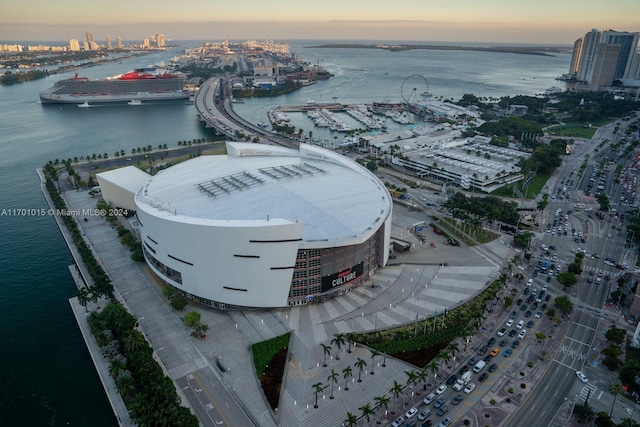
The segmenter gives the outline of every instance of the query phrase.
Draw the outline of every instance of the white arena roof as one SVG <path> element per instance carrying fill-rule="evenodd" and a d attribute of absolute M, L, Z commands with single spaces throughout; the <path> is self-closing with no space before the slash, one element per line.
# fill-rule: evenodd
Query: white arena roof
<path fill-rule="evenodd" d="M 362 242 L 373 234 L 391 214 L 392 202 L 388 192 L 382 183 L 370 171 L 344 156 L 316 146 L 301 144 L 300 150 L 260 144 L 227 142 L 228 155 L 199 156 L 162 171 L 148 181 L 136 196 L 137 205 L 150 214 L 170 220 L 202 225 L 235 226 L 266 220 L 303 223 L 303 240 L 307 242 L 323 242 L 323 246 L 354 244 Z"/>

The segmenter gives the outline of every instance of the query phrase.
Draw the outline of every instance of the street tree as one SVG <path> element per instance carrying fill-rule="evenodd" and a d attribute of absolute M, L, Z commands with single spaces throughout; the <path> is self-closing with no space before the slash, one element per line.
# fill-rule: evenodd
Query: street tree
<path fill-rule="evenodd" d="M 557 277 L 557 281 L 561 284 L 566 288 L 569 288 L 574 286 L 577 284 L 578 280 L 577 276 L 573 273 L 569 272 L 562 272 L 564 273 L 560 273 Z"/>
<path fill-rule="evenodd" d="M 334 398 L 333 394 L 334 384 L 338 382 L 338 373 L 333 369 L 332 368 L 331 372 L 328 377 L 327 380 L 329 380 L 331 384 L 331 389 L 329 398 L 331 399 L 335 399 Z"/>
<path fill-rule="evenodd" d="M 608 212 L 610 209 L 610 201 L 606 193 L 602 192 L 598 194 L 597 198 L 597 202 L 598 202 L 600 206 L 599 210 L 603 212 Z"/>
<path fill-rule="evenodd" d="M 371 354 L 372 366 L 370 373 L 372 375 L 374 374 L 375 358 L 376 357 L 382 354 L 375 348 L 370 350 Z"/>
<path fill-rule="evenodd" d="M 361 409 L 362 415 L 366 420 L 368 424 L 370 421 L 370 416 L 375 414 L 375 413 L 370 404 L 366 404 L 357 409 Z"/>
<path fill-rule="evenodd" d="M 321 382 L 319 382 L 312 385 L 313 390 L 314 388 L 315 397 L 315 401 L 314 408 L 318 408 L 318 393 L 322 393 L 322 392 L 324 389 L 323 383 Z"/>
<path fill-rule="evenodd" d="M 353 376 L 352 369 L 352 367 L 351 366 L 347 366 L 342 370 L 344 381 L 345 379 L 345 385 L 344 390 L 349 390 L 348 385 L 348 379 Z"/>
<path fill-rule="evenodd" d="M 624 329 L 616 328 L 615 326 L 611 326 L 609 330 L 608 329 L 605 335 L 605 336 L 607 340 L 618 344 L 622 344 L 626 336 L 626 332 Z"/>
<path fill-rule="evenodd" d="M 337 361 L 338 360 L 340 359 L 340 353 L 341 349 L 347 341 L 346 338 L 345 334 L 341 333 L 336 333 L 330 343 L 336 347 L 336 353 L 335 357 Z"/>
<path fill-rule="evenodd" d="M 330 353 L 332 349 L 332 347 L 327 345 L 323 343 L 319 344 L 322 346 L 323 350 L 323 367 L 327 367 L 326 358 Z"/>
<path fill-rule="evenodd" d="M 362 372 L 367 365 L 366 361 L 358 357 L 357 360 L 354 365 L 359 370 L 358 382 L 362 382 L 361 377 Z"/>
<path fill-rule="evenodd" d="M 612 404 L 611 410 L 609 414 L 609 419 L 611 419 L 614 408 L 616 401 L 617 395 L 623 392 L 622 385 L 618 382 L 614 382 L 616 383 L 611 384 L 609 388 L 609 391 L 614 397 Z"/>
<path fill-rule="evenodd" d="M 554 299 L 554 303 L 555 307 L 562 311 L 565 314 L 570 312 L 573 308 L 573 304 L 569 298 L 568 296 L 562 295 L 563 296 L 559 296 Z"/>

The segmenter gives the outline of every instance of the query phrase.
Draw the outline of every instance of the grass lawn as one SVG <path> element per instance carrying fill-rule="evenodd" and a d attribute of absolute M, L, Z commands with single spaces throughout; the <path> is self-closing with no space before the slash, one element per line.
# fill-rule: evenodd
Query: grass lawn
<path fill-rule="evenodd" d="M 569 137 L 584 138 L 588 139 L 592 138 L 597 129 L 597 127 L 586 128 L 581 125 L 564 125 L 566 126 L 556 127 L 548 129 L 549 133 L 554 136 L 565 137 Z"/>
<path fill-rule="evenodd" d="M 532 199 L 539 194 L 550 176 L 546 174 L 537 174 L 531 181 L 528 186 L 526 190 L 522 192 L 526 199 Z M 516 185 L 518 189 L 522 190 L 522 181 L 511 185 L 504 186 L 490 193 L 495 196 L 502 197 L 517 197 L 513 191 L 513 185 Z"/>

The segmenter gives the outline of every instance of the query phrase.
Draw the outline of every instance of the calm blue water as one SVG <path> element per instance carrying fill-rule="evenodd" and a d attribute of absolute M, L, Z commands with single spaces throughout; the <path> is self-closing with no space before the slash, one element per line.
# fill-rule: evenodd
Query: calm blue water
<path fill-rule="evenodd" d="M 3 299 L 0 321 L 0 426 L 42 426 L 47 425 L 114 426 L 113 416 L 67 302 L 76 290 L 67 269 L 72 260 L 53 218 L 0 216 L 0 283 Z M 34 170 L 49 160 L 106 153 L 111 157 L 116 150 L 163 144 L 175 148 L 177 141 L 207 137 L 209 133 L 198 123 L 193 106 L 178 104 L 160 106 L 79 108 L 72 106 L 41 106 L 37 94 L 68 74 L 12 86 L 0 87 L 0 209 L 30 209 L 47 208 Z M 523 55 L 443 51 L 419 51 L 397 52 L 345 49 L 305 49 L 314 42 L 291 42 L 293 51 L 300 50 L 302 58 L 329 69 L 336 77 L 276 99 L 258 99 L 235 105 L 238 111 L 252 121 L 265 120 L 269 107 L 279 104 L 305 103 L 309 100 L 363 103 L 388 99 L 401 100 L 401 84 L 409 75 L 418 74 L 427 79 L 413 77 L 408 83 L 446 98 L 457 98 L 466 93 L 490 97 L 521 94 L 534 95 L 551 86 L 561 86 L 554 78 L 568 70 L 570 56 L 546 57 Z M 180 49 L 82 70 L 81 74 L 90 77 L 104 77 L 167 60 L 179 53 Z M 295 117 L 296 126 L 315 132 L 307 118 Z"/>

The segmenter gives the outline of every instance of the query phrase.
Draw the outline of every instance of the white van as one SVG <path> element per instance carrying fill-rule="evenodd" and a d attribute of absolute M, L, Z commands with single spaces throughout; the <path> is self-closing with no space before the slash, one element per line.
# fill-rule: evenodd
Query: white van
<path fill-rule="evenodd" d="M 471 380 L 471 376 L 472 376 L 471 372 L 468 371 L 464 373 L 461 378 L 463 381 L 465 385 Z"/>
<path fill-rule="evenodd" d="M 533 278 L 531 278 L 527 281 L 526 286 L 529 287 L 533 284 Z"/>
<path fill-rule="evenodd" d="M 479 361 L 473 368 L 473 372 L 476 373 L 480 372 L 486 365 L 486 362 L 483 360 Z"/>

